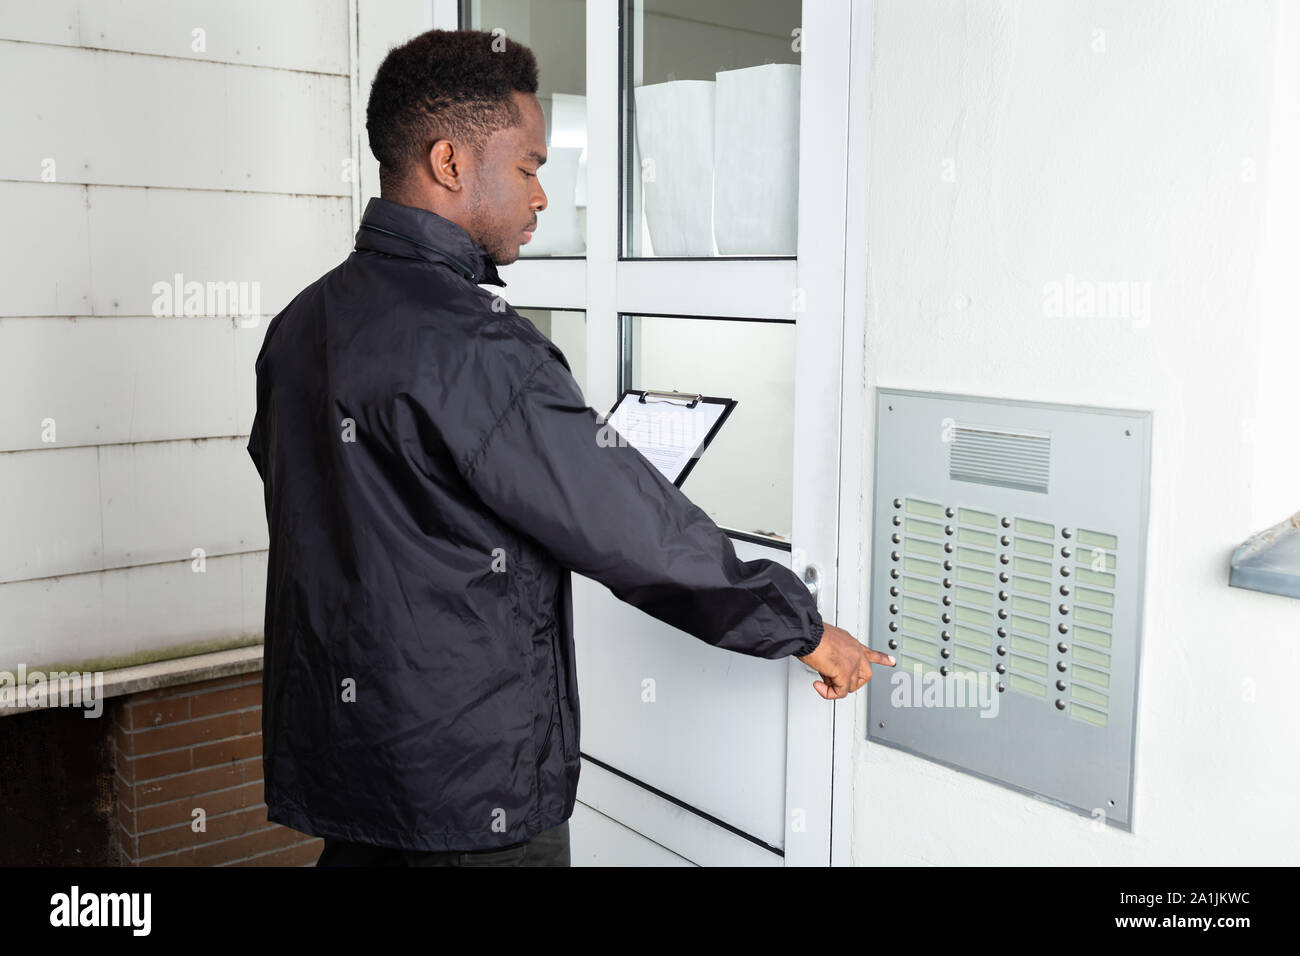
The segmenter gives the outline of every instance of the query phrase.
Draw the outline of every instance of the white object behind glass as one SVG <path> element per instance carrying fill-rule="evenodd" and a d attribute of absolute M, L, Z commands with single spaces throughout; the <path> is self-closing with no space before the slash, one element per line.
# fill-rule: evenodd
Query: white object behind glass
<path fill-rule="evenodd" d="M 636 132 L 642 168 L 633 174 L 640 176 L 644 212 L 655 256 L 714 256 L 712 212 L 714 121 L 714 81 L 690 81 L 682 80 L 637 87 L 635 91 Z"/>
<path fill-rule="evenodd" d="M 797 249 L 799 105 L 801 67 L 797 64 L 766 64 L 754 67 L 717 73 L 714 137 L 714 172 L 713 229 L 719 255 L 796 255 Z"/>

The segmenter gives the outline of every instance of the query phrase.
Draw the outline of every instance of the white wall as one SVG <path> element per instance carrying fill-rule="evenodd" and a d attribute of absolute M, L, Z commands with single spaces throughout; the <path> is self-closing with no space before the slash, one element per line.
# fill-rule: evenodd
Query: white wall
<path fill-rule="evenodd" d="M 254 362 L 268 320 L 303 287 L 346 256 L 352 241 L 351 49 L 348 0 L 229 0 L 178 4 L 167 0 L 11 0 L 0 8 L 0 126 L 6 131 L 0 153 L 0 297 L 0 497 L 5 503 L 0 548 L 0 667 L 153 656 L 177 645 L 255 641 L 261 634 L 267 541 L 260 482 L 244 447 L 254 412 Z M 179 274 L 187 281 L 258 283 L 259 321 L 219 313 L 156 316 L 154 286 Z M 196 547 L 207 556 L 202 574 L 191 566 Z"/>
<path fill-rule="evenodd" d="M 1226 587 L 1229 554 L 1240 540 L 1300 508 L 1300 453 L 1294 419 L 1300 400 L 1294 270 L 1300 256 L 1296 172 L 1300 167 L 1300 10 L 1286 2 L 1063 0 L 1030 3 L 876 0 L 871 88 L 867 353 L 868 384 L 1154 410 L 1153 472 L 1132 834 L 865 740 L 865 699 L 857 701 L 854 854 L 856 864 L 1238 864 L 1300 862 L 1300 780 L 1292 676 L 1300 666 L 1300 601 Z M 1054 318 L 1044 312 L 1044 287 L 1069 275 L 1077 281 L 1149 282 L 1149 315 Z M 862 435 L 868 461 L 875 436 Z"/>
<path fill-rule="evenodd" d="M 354 131 L 360 176 L 357 214 L 358 220 L 370 198 L 380 195 L 379 165 L 369 148 L 365 120 L 365 112 L 375 74 L 389 51 L 414 36 L 434 28 L 456 29 L 455 0 L 357 0 L 357 57 L 355 125 Z"/>

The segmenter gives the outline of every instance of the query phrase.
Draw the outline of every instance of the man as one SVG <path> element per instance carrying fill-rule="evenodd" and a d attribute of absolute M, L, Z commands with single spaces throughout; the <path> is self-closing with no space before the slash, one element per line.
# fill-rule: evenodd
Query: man
<path fill-rule="evenodd" d="M 579 775 L 579 706 L 572 636 L 571 569 L 594 579 L 646 613 L 718 647 L 771 660 L 795 654 L 823 676 L 814 688 L 831 700 L 863 687 L 875 662 L 893 663 L 822 620 L 799 577 L 771 560 L 739 561 L 728 537 L 635 449 L 615 440 L 583 398 L 562 352 L 483 284 L 505 286 L 494 267 L 516 261 L 547 202 L 537 176 L 547 151 L 534 56 L 526 47 L 484 33 L 431 31 L 390 52 L 376 75 L 366 114 L 371 148 L 380 163 L 381 198 L 369 202 L 349 258 L 301 292 L 271 323 L 257 361 L 257 413 L 247 448 L 264 482 L 270 539 L 263 684 L 264 770 L 268 819 L 326 839 L 320 865 L 569 865 L 568 827 Z"/>

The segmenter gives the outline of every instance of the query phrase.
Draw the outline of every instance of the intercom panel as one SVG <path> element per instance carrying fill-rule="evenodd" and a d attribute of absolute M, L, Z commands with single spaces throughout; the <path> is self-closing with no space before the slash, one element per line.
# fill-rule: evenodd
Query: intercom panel
<path fill-rule="evenodd" d="M 927 392 L 878 389 L 869 646 L 896 656 L 895 668 L 877 667 L 869 688 L 869 739 L 963 770 L 1131 830 L 1133 767 L 1149 492 L 1151 417 L 1149 412 L 1059 405 Z"/>

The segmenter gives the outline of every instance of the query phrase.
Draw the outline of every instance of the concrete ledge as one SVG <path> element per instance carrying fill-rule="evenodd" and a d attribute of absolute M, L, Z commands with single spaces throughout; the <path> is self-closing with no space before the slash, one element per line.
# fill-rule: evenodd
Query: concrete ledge
<path fill-rule="evenodd" d="M 246 647 L 179 658 L 102 672 L 80 672 L 74 677 L 59 679 L 57 694 L 51 695 L 47 688 L 53 684 L 38 684 L 39 691 L 33 692 L 33 685 L 28 683 L 0 688 L 0 717 L 60 706 L 57 697 L 82 702 L 74 705 L 85 708 L 85 701 L 93 701 L 240 674 L 258 672 L 262 669 L 264 646 L 259 644 Z M 32 703 L 33 693 L 41 697 L 55 696 L 57 700 Z M 95 681 L 95 673 L 101 674 L 101 681 Z"/>
<path fill-rule="evenodd" d="M 1229 586 L 1255 590 L 1300 599 L 1300 511 L 1288 519 L 1250 538 L 1236 549 L 1232 556 L 1229 579 Z"/>

